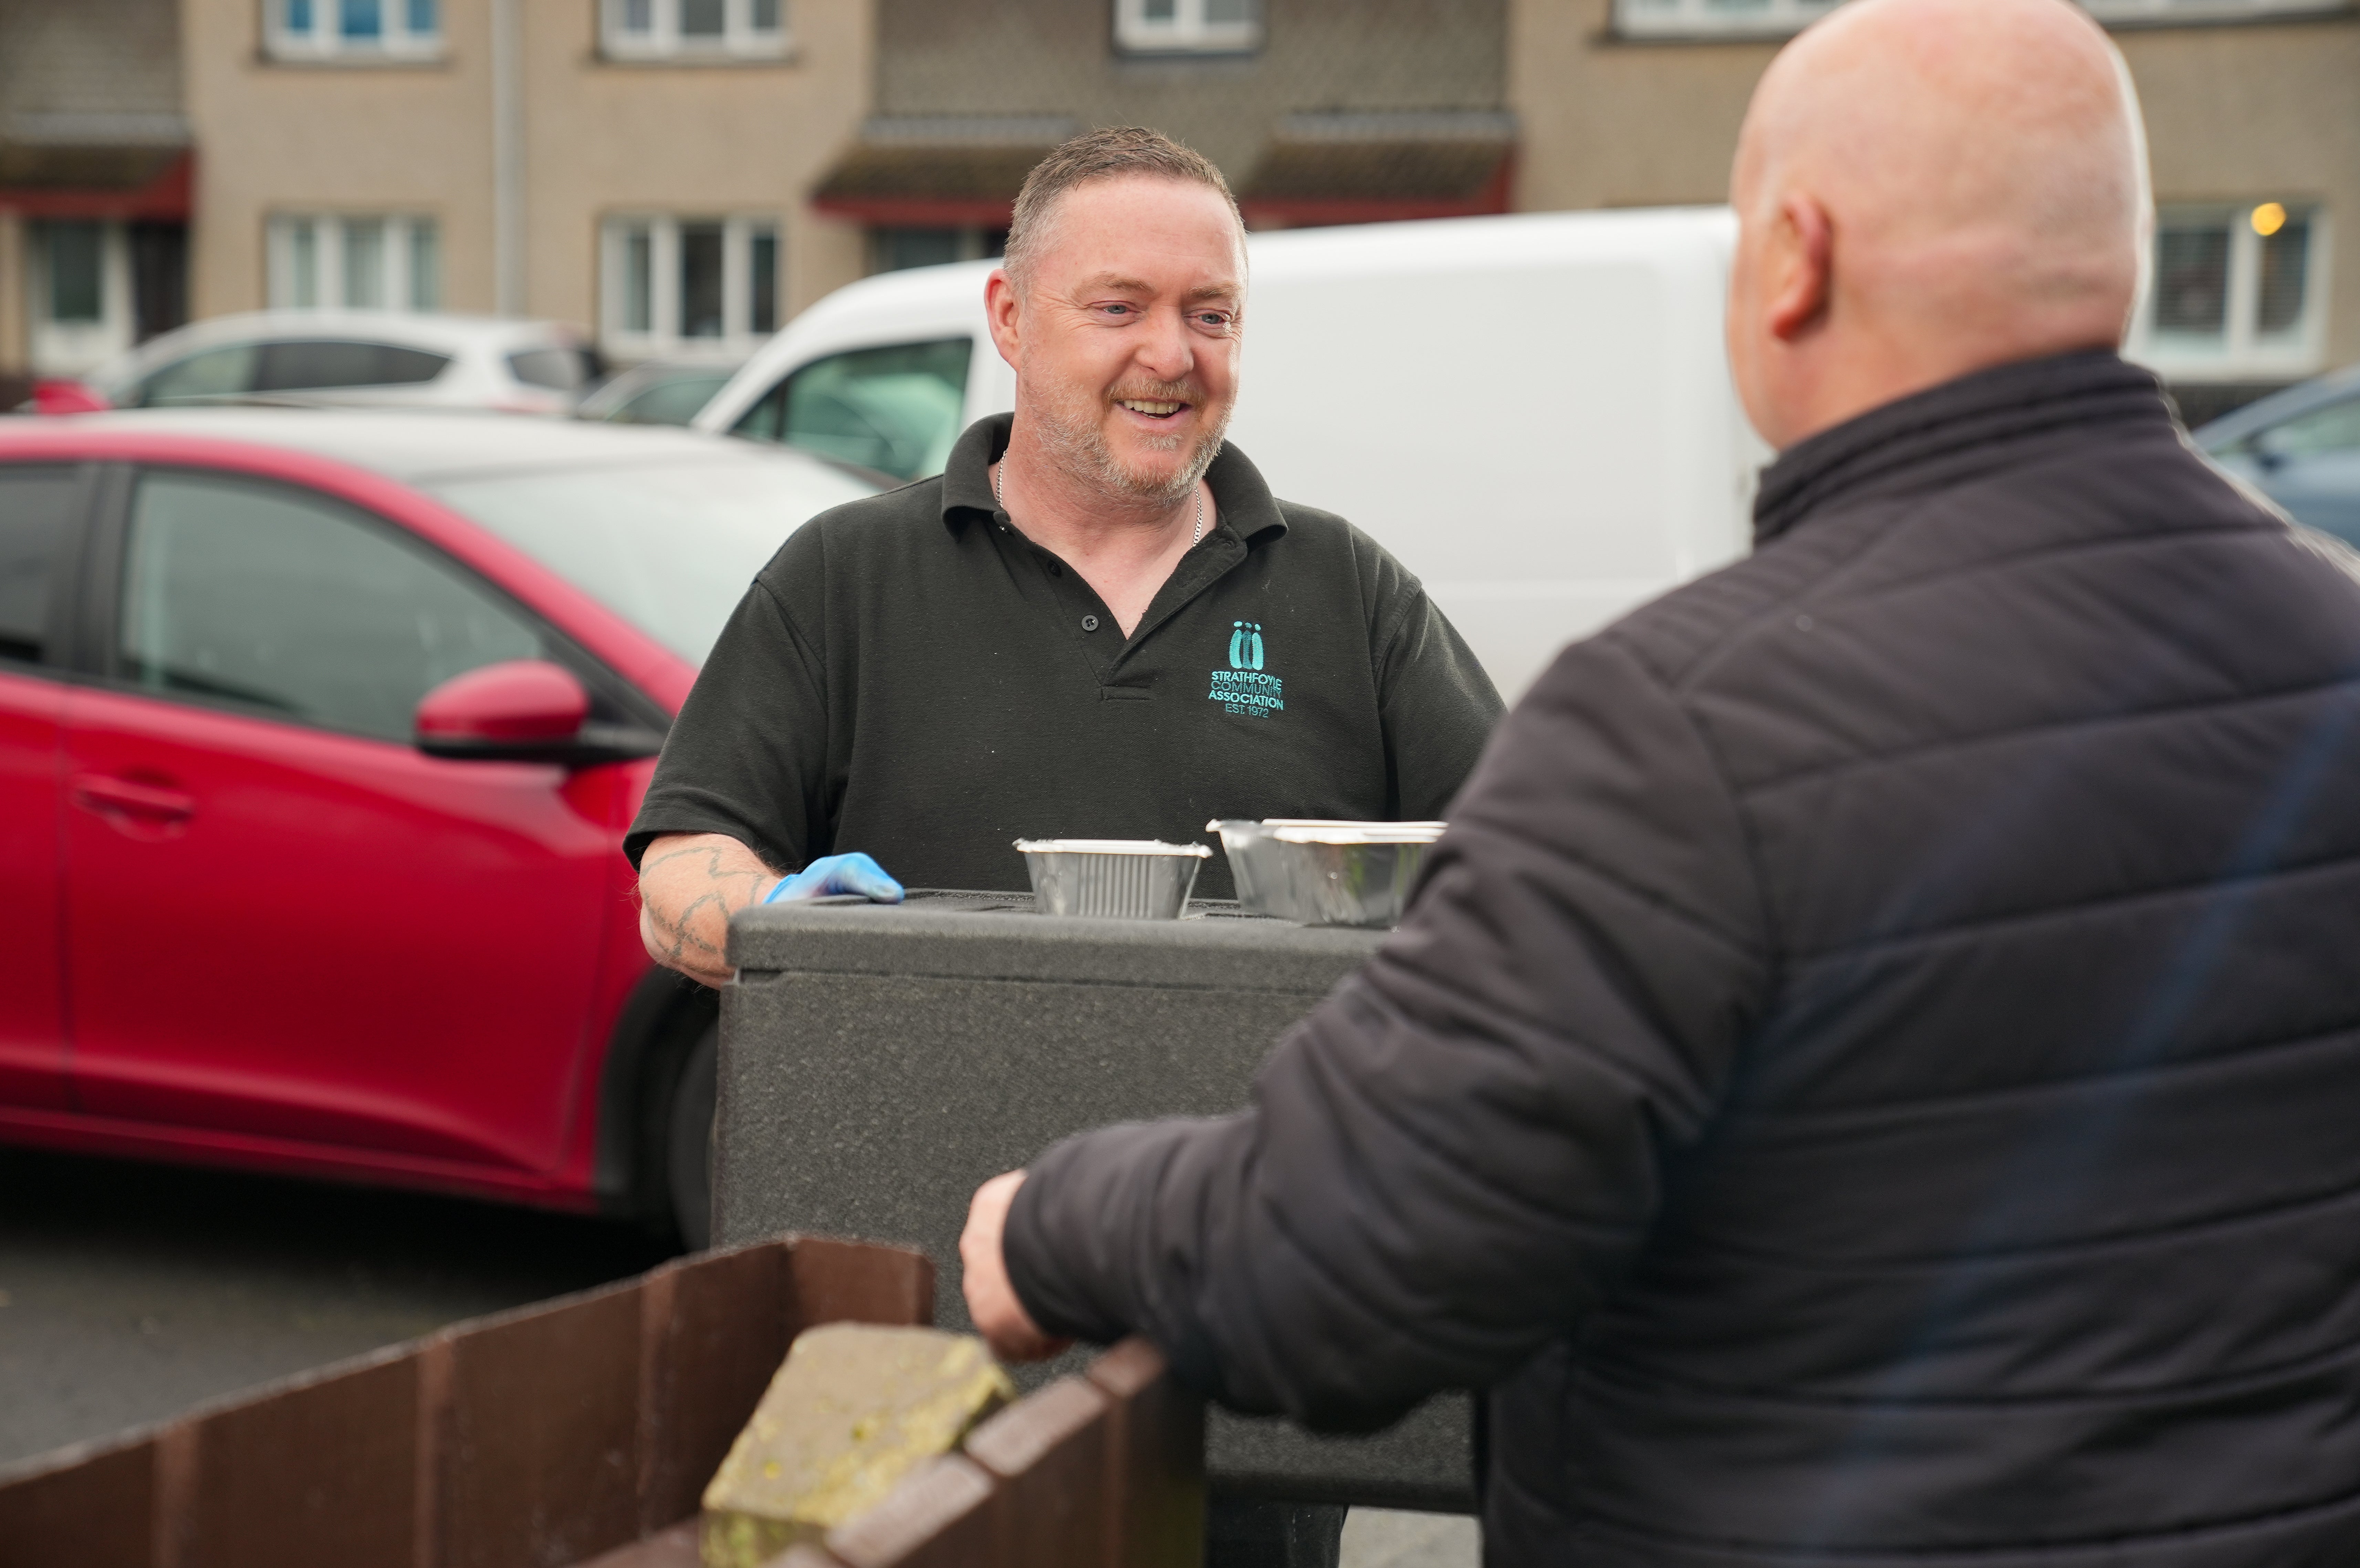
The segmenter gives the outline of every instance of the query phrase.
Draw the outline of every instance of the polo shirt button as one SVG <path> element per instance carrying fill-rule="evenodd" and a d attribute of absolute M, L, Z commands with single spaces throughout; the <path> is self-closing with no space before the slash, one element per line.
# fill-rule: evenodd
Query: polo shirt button
<path fill-rule="evenodd" d="M 1095 632 L 1098 627 L 1099 622 L 1098 617 L 1093 615 L 1086 615 L 1081 621 L 1082 629 L 1087 633 Z"/>

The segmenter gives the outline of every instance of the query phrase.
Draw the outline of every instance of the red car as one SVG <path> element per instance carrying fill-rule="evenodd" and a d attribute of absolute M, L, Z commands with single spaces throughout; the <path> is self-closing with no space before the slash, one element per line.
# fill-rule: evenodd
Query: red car
<path fill-rule="evenodd" d="M 705 1236 L 715 996 L 651 966 L 640 947 L 630 870 L 618 851 L 672 716 L 748 578 L 803 519 L 877 488 L 867 477 L 802 453 L 680 431 L 464 414 L 220 408 L 0 421 L 0 1141 L 416 1185 L 563 1208 L 674 1219 L 692 1245 Z"/>

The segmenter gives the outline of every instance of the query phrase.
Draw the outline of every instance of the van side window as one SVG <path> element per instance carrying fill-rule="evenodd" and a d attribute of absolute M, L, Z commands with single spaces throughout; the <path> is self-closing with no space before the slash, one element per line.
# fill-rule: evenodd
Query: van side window
<path fill-rule="evenodd" d="M 40 663 L 45 656 L 53 564 L 68 534 L 82 494 L 74 470 L 62 466 L 0 468 L 0 662 Z"/>
<path fill-rule="evenodd" d="M 768 392 L 743 415 L 732 431 L 741 437 L 792 445 L 908 480 L 938 474 L 964 426 L 965 394 L 973 340 L 958 338 L 851 351 L 806 363 Z"/>

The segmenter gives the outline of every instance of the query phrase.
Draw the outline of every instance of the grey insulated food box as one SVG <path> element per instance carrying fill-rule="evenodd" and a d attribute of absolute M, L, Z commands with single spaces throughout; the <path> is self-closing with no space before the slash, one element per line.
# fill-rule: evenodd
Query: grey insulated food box
<path fill-rule="evenodd" d="M 1111 1122 L 1229 1112 L 1246 1105 L 1252 1077 L 1283 1032 L 1377 949 L 1382 931 L 1311 928 L 1240 915 L 1233 905 L 1197 904 L 1201 914 L 1178 921 L 1120 921 L 1040 916 L 1027 894 L 914 893 L 904 905 L 776 905 L 746 909 L 731 923 L 729 955 L 739 975 L 724 991 L 714 1187 L 717 1246 L 794 1230 L 920 1246 L 938 1262 L 936 1323 L 966 1330 L 956 1248 L 974 1187 L 1072 1133 Z M 1281 1421 L 1212 1413 L 1207 1470 L 1217 1487 L 1290 1499 L 1472 1511 L 1471 1410 L 1466 1395 L 1444 1395 L 1371 1438 L 1317 1437 Z M 1080 1351 L 1019 1377 L 1029 1388 L 1082 1364 Z"/>

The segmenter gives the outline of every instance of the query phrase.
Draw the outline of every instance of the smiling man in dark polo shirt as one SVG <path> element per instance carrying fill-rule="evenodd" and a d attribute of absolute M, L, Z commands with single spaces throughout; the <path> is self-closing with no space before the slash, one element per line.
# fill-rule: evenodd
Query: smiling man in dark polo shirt
<path fill-rule="evenodd" d="M 1006 265 L 988 284 L 994 343 L 1017 371 L 1016 410 L 969 428 L 940 476 L 827 512 L 795 533 L 758 577 L 715 648 L 675 725 L 627 847 L 640 870 L 643 935 L 657 960 L 710 984 L 725 982 L 727 917 L 754 900 L 849 890 L 890 898 L 910 886 L 1023 888 L 1019 836 L 1197 839 L 1209 817 L 1428 819 L 1445 812 L 1502 711 L 1492 684 L 1417 581 L 1340 517 L 1273 498 L 1251 461 L 1222 442 L 1238 381 L 1246 278 L 1242 223 L 1219 172 L 1153 131 L 1097 131 L 1059 148 L 1033 171 L 1017 202 Z M 1342 1511 L 1217 1500 L 1208 1529 L 1218 1565 L 1333 1563 Z M 1207 897 L 1230 893 L 1227 865 L 1212 861 L 1198 884 Z"/>
<path fill-rule="evenodd" d="M 956 444 L 943 475 L 825 513 L 794 534 L 756 580 L 708 659 L 672 733 L 627 847 L 640 871 L 644 938 L 659 961 L 711 984 L 724 982 L 727 919 L 757 899 L 849 890 L 896 898 L 899 886 L 1023 888 L 1020 835 L 1196 839 L 1212 816 L 1418 819 L 1440 816 L 1475 761 L 1502 706 L 1480 666 L 1414 577 L 1342 518 L 1273 497 L 1250 461 L 1222 440 L 1237 386 L 1247 278 L 1242 223 L 1218 169 L 1155 132 L 1120 128 L 1076 137 L 1034 169 L 1017 205 L 1006 267 L 988 285 L 994 343 L 1017 371 L 1016 413 L 981 419 Z M 1198 883 L 1209 898 L 1230 893 L 1228 867 L 1217 858 Z"/>

